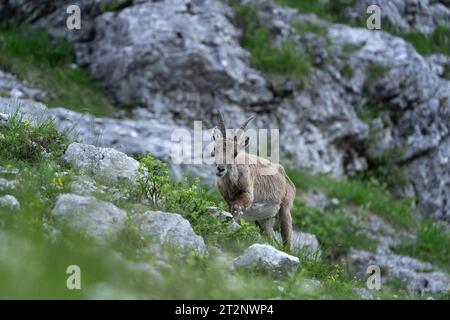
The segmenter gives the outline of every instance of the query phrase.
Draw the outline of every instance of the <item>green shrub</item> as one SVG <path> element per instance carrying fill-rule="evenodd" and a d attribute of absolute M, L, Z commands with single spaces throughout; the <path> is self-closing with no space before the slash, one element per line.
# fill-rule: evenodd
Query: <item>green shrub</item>
<path fill-rule="evenodd" d="M 166 188 L 171 182 L 170 178 L 168 174 L 168 168 L 167 164 L 154 158 L 149 155 L 145 157 L 140 160 L 140 164 L 138 168 L 138 175 L 137 179 L 138 187 L 135 194 L 137 196 L 141 199 L 146 199 L 150 201 L 152 205 L 158 205 L 162 199 L 162 195 Z"/>
<path fill-rule="evenodd" d="M 52 157 L 54 160 L 60 158 L 68 146 L 68 139 L 65 133 L 60 134 L 52 118 L 47 118 L 41 121 L 30 123 L 30 120 L 17 111 L 16 113 L 11 115 L 6 125 L 0 127 L 0 158 L 4 160 L 15 161 L 25 161 L 31 163 L 36 163 L 40 161 L 44 158 L 44 153 L 47 153 L 47 157 Z"/>
<path fill-rule="evenodd" d="M 327 28 L 314 23 L 303 21 L 294 23 L 294 27 L 298 34 L 303 35 L 307 33 L 311 33 L 315 34 L 324 38 L 328 46 L 331 44 L 331 40 L 328 34 L 328 30 Z"/>

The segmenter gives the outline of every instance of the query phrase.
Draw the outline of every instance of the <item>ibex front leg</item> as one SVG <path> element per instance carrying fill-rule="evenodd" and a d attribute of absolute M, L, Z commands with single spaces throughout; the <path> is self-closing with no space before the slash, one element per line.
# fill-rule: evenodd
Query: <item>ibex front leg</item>
<path fill-rule="evenodd" d="M 253 200 L 253 193 L 249 191 L 242 191 L 232 202 L 231 208 L 230 209 L 233 216 L 234 220 L 238 220 L 240 216 L 241 215 L 252 206 Z"/>

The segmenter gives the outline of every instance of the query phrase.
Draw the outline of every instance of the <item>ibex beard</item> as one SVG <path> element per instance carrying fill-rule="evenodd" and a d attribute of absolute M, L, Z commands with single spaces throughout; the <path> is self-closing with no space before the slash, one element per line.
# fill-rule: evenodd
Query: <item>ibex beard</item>
<path fill-rule="evenodd" d="M 216 188 L 229 207 L 234 219 L 237 220 L 241 217 L 249 221 L 253 221 L 274 240 L 276 239 L 273 228 L 277 215 L 279 220 L 283 245 L 287 250 L 291 250 L 292 240 L 292 218 L 290 213 L 296 193 L 296 188 L 287 175 L 283 167 L 259 156 L 246 153 L 245 148 L 249 143 L 249 137 L 243 138 L 244 130 L 253 117 L 250 118 L 243 123 L 236 133 L 228 137 L 223 117 L 219 112 L 219 122 L 217 127 L 213 130 L 214 150 L 212 154 L 215 160 Z"/>

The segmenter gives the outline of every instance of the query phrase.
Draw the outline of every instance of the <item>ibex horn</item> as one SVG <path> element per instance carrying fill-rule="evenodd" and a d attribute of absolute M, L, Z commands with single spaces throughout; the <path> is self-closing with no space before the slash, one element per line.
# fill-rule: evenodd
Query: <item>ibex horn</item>
<path fill-rule="evenodd" d="M 218 125 L 220 132 L 221 132 L 223 137 L 221 138 L 226 139 L 226 130 L 225 126 L 224 119 L 220 111 L 218 113 L 219 117 L 219 121 Z"/>
<path fill-rule="evenodd" d="M 240 138 L 243 133 L 244 133 L 247 126 L 250 121 L 254 119 L 255 116 L 252 116 L 246 120 L 240 127 L 237 132 L 237 137 Z"/>

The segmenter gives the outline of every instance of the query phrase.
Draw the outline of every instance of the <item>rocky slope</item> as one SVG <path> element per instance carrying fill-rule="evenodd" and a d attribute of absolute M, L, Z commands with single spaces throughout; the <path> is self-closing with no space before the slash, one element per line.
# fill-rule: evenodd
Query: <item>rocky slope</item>
<path fill-rule="evenodd" d="M 140 101 L 148 112 L 136 122 L 101 120 L 95 125 L 79 130 L 86 141 L 98 132 L 122 132 L 100 138 L 102 145 L 114 145 L 128 153 L 152 152 L 162 159 L 170 147 L 168 132 L 178 125 L 187 126 L 195 119 L 201 119 L 212 127 L 219 107 L 225 113 L 231 125 L 235 125 L 251 114 L 257 113 L 256 127 L 279 127 L 283 152 L 291 157 L 297 166 L 338 175 L 365 170 L 384 150 L 402 150 L 402 155 L 397 161 L 408 171 L 413 195 L 418 198 L 421 209 L 438 220 L 448 221 L 450 180 L 448 162 L 448 113 L 449 81 L 437 75 L 436 59 L 426 59 L 418 54 L 410 44 L 390 34 L 328 23 L 313 16 L 275 5 L 268 1 L 243 1 L 255 6 L 258 16 L 269 25 L 277 44 L 292 39 L 296 46 L 309 52 L 317 66 L 310 72 L 310 83 L 303 88 L 282 88 L 250 66 L 250 55 L 240 45 L 240 31 L 233 24 L 234 11 L 225 3 L 214 0 L 198 2 L 173 0 L 157 2 L 129 1 L 118 2 L 113 11 L 103 12 L 98 4 L 80 2 L 85 14 L 83 32 L 77 33 L 62 30 L 61 11 L 66 3 L 62 0 L 36 14 L 39 2 L 26 5 L 19 1 L 8 1 L 2 11 L 38 26 L 45 26 L 52 34 L 76 39 L 75 51 L 78 63 L 87 66 L 93 77 L 101 81 L 118 102 Z M 421 24 L 430 31 L 439 21 L 448 19 L 448 8 L 443 4 L 418 4 L 426 13 L 416 13 L 415 17 L 426 17 L 427 25 L 403 15 L 407 23 L 393 17 L 398 11 L 397 18 L 404 7 L 410 8 L 408 1 L 398 1 L 388 20 L 401 29 Z M 367 104 L 373 105 L 385 115 L 383 124 L 376 119 L 367 125 L 358 118 L 355 112 Z M 301 36 L 296 30 L 297 23 L 314 23 L 327 30 L 325 36 L 308 31 Z M 368 130 L 374 126 L 381 132 L 379 140 L 372 147 Z M 81 117 L 67 112 L 62 121 Z M 385 70 L 374 79 L 373 68 Z M 89 124 L 95 120 L 84 116 Z"/>
<path fill-rule="evenodd" d="M 65 153 L 65 160 L 78 170 L 88 170 L 89 174 L 80 175 L 72 184 L 70 193 L 58 195 L 54 209 L 56 218 L 60 224 L 101 239 L 108 239 L 128 224 L 129 213 L 111 203 L 125 196 L 117 185 L 135 183 L 138 162 L 128 156 L 148 153 L 168 163 L 177 178 L 188 172 L 211 182 L 210 169 L 202 165 L 175 165 L 170 156 L 174 143 L 171 133 L 179 127 L 192 132 L 192 121 L 201 119 L 207 127 L 213 127 L 219 109 L 224 113 L 230 126 L 235 126 L 252 114 L 258 115 L 252 125 L 257 128 L 279 128 L 283 162 L 291 162 L 292 166 L 337 177 L 385 169 L 386 161 L 407 174 L 407 183 L 395 189 L 396 193 L 416 198 L 416 217 L 429 217 L 448 227 L 450 215 L 450 84 L 447 71 L 450 67 L 450 58 L 444 54 L 423 56 L 407 41 L 388 32 L 368 30 L 325 20 L 316 15 L 279 5 L 267 0 L 220 1 L 216 0 L 107 1 L 102 4 L 91 1 L 79 1 L 83 14 L 82 31 L 70 31 L 65 28 L 65 8 L 71 1 L 57 0 L 50 5 L 44 1 L 18 1 L 0 1 L 0 22 L 12 18 L 17 22 L 45 28 L 51 35 L 73 41 L 77 64 L 86 68 L 94 79 L 100 82 L 118 105 L 134 103 L 140 106 L 127 114 L 120 112 L 108 118 L 100 118 L 62 108 L 47 108 L 39 103 L 51 94 L 28 83 L 7 72 L 0 71 L 0 113 L 13 114 L 19 108 L 33 123 L 48 116 L 53 117 L 60 131 L 69 129 L 71 137 L 78 139 L 81 144 L 71 144 Z M 346 257 L 357 274 L 364 275 L 367 264 L 376 264 L 387 270 L 388 278 L 409 283 L 411 292 L 435 293 L 448 291 L 448 275 L 433 264 L 399 254 L 393 249 L 405 238 L 416 238 L 409 230 L 400 230 L 374 214 L 363 217 L 344 203 L 344 208 L 363 232 L 376 242 L 375 250 L 352 249 Z M 295 77 L 257 70 L 250 54 L 241 44 L 246 31 L 239 28 L 241 6 L 253 9 L 255 20 L 270 31 L 271 46 L 282 48 L 289 43 L 311 63 L 307 76 L 299 81 Z M 419 31 L 428 35 L 449 22 L 450 10 L 446 1 L 374 1 L 388 12 L 385 17 L 392 28 L 400 32 Z M 211 251 L 183 217 L 173 213 L 150 210 L 131 223 L 147 236 L 156 238 L 158 245 L 169 243 L 202 254 Z M 276 273 L 298 269 L 298 259 L 263 245 L 252 245 L 235 261 L 235 265 L 267 268 Z M 361 16 L 365 16 L 366 1 L 359 1 L 344 14 L 356 23 Z M 315 236 L 300 233 L 297 239 L 299 249 L 305 246 L 319 249 Z M 0 194 L 2 206 L 18 209 L 21 205 L 8 194 Z M 323 198 L 324 205 L 317 203 L 315 194 L 311 207 L 326 211 L 334 199 Z M 14 182 L 0 180 L 0 191 L 9 189 Z M 80 208 L 76 214 L 79 219 L 71 218 L 73 208 Z M 162 252 L 153 245 L 146 249 Z M 115 186 L 102 185 L 105 179 Z"/>
<path fill-rule="evenodd" d="M 226 277 L 240 269 L 256 270 L 283 279 L 288 274 L 298 274 L 298 268 L 304 272 L 312 261 L 319 263 L 322 254 L 319 242 L 314 235 L 295 231 L 292 255 L 282 252 L 260 238 L 258 243 L 254 243 L 233 259 L 227 251 L 226 246 L 218 247 L 209 242 L 206 246 L 204 239 L 196 233 L 187 219 L 178 213 L 149 210 L 147 202 L 134 199 L 132 194 L 139 182 L 141 164 L 132 158 L 114 149 L 97 147 L 76 142 L 69 145 L 64 153 L 63 160 L 76 174 L 72 176 L 67 191 L 61 190 L 57 192 L 51 211 L 52 220 L 45 223 L 44 233 L 51 243 L 61 243 L 68 231 L 94 239 L 97 243 L 107 248 L 118 241 L 128 242 L 130 235 L 123 239 L 123 235 L 135 229 L 143 243 L 137 247 L 132 242 L 135 258 L 142 259 L 138 268 L 133 260 L 121 258 L 126 265 L 133 270 L 147 273 L 151 280 L 164 282 L 163 269 L 175 267 L 167 255 L 171 252 L 180 257 L 193 254 L 205 256 L 212 260 L 219 259 L 222 266 L 227 268 Z M 375 215 L 364 217 L 355 213 L 353 217 L 359 226 L 359 231 L 369 235 L 377 245 L 375 252 L 360 250 L 351 250 L 348 255 L 348 267 L 354 269 L 354 274 L 364 280 L 367 265 L 377 265 L 383 269 L 383 284 L 393 281 L 400 281 L 406 285 L 411 295 L 432 295 L 446 293 L 450 284 L 450 276 L 431 263 L 393 253 L 393 249 L 403 237 L 415 237 L 407 232 L 403 234 L 393 226 Z M 16 178 L 0 179 L 0 186 L 0 203 L 0 208 L 9 215 L 20 216 L 21 205 L 13 195 L 18 186 L 27 183 L 19 178 L 21 170 L 6 169 L 2 168 L 2 175 Z M 201 209 L 214 220 L 227 222 L 220 228 L 229 228 L 233 233 L 244 227 L 234 222 L 229 224 L 231 214 L 215 207 Z M 330 205 L 337 205 L 336 200 L 330 201 L 324 195 L 305 196 L 311 206 L 325 208 Z M 331 290 L 318 279 L 303 279 L 302 283 L 320 291 Z M 373 294 L 354 287 L 354 297 L 373 298 Z M 109 291 L 103 287 L 89 297 L 101 298 Z M 125 298 L 119 291 L 112 289 L 112 298 Z M 1 125 L 7 128 L 11 116 L 1 114 L 5 122 Z M 17 243 L 3 230 L 1 235 L 9 239 L 9 244 Z M 55 185 L 64 186 L 64 180 L 56 180 Z M 147 256 L 157 257 L 157 261 L 149 262 Z M 296 297 L 305 297 L 309 294 L 307 290 Z M 323 204 L 313 202 L 320 198 Z M 183 190 L 172 190 L 177 193 Z M 129 204 L 123 207 L 124 201 Z M 114 254 L 121 254 L 120 250 Z"/>

